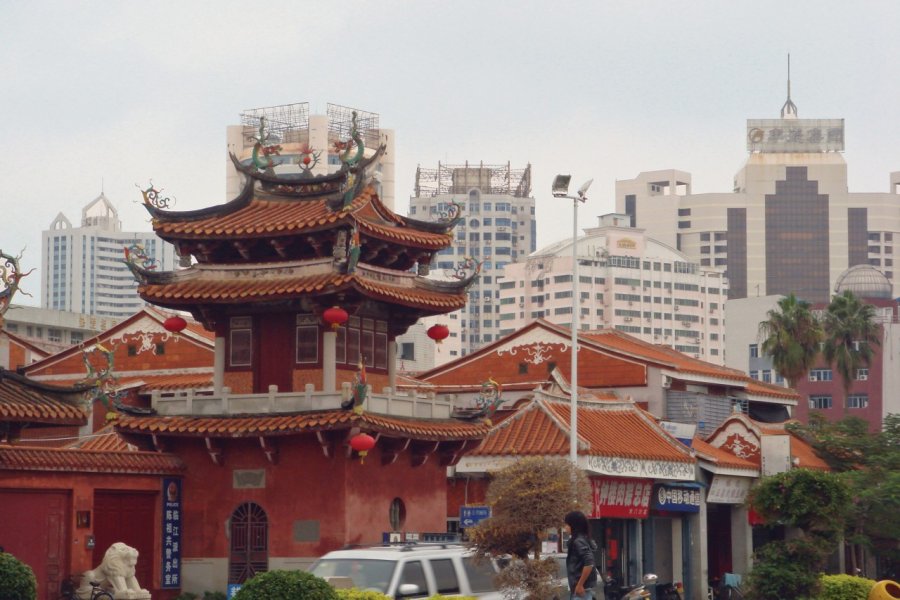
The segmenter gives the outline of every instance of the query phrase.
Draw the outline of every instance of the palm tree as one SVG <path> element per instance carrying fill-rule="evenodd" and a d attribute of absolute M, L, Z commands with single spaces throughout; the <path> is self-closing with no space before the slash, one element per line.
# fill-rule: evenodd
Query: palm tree
<path fill-rule="evenodd" d="M 874 353 L 873 347 L 880 345 L 880 326 L 875 320 L 875 310 L 873 306 L 862 301 L 850 291 L 846 289 L 842 294 L 834 296 L 827 309 L 824 322 L 824 356 L 827 362 L 835 368 L 841 377 L 845 394 L 845 403 L 857 369 L 869 366 Z"/>
<path fill-rule="evenodd" d="M 823 335 L 821 325 L 812 312 L 810 304 L 791 293 L 778 301 L 777 307 L 768 311 L 766 320 L 759 324 L 759 336 L 762 341 L 761 346 L 762 353 L 771 357 L 773 365 L 777 372 L 788 380 L 790 386 L 795 389 L 797 383 L 809 370 L 813 366 Z"/>

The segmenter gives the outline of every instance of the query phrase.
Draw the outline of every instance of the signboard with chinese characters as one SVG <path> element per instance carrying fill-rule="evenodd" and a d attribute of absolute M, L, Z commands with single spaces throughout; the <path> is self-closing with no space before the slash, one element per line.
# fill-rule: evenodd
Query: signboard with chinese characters
<path fill-rule="evenodd" d="M 747 149 L 751 152 L 774 153 L 829 152 L 839 152 L 844 150 L 844 119 L 748 119 L 747 124 Z"/>
<path fill-rule="evenodd" d="M 699 485 L 693 484 L 680 484 L 676 485 L 656 484 L 652 499 L 652 508 L 656 510 L 680 512 L 695 513 L 699 512 L 700 506 L 700 498 L 701 494 Z"/>
<path fill-rule="evenodd" d="M 713 480 L 707 495 L 707 503 L 743 504 L 745 500 L 751 484 L 752 479 L 748 477 L 740 477 L 721 475 L 716 475 Z"/>
<path fill-rule="evenodd" d="M 646 518 L 649 511 L 650 498 L 653 486 L 652 480 L 644 479 L 610 478 L 605 477 L 601 478 L 591 478 L 592 494 L 592 505 L 591 518 Z"/>
<path fill-rule="evenodd" d="M 460 509 L 460 526 L 464 528 L 473 527 L 483 520 L 491 517 L 491 508 L 488 506 L 462 506 Z"/>
<path fill-rule="evenodd" d="M 180 576 L 182 539 L 181 535 L 183 526 L 182 519 L 182 481 L 178 478 L 163 478 L 162 493 L 163 502 L 162 519 L 162 565 L 161 588 L 165 589 L 180 588 L 181 584 Z"/>

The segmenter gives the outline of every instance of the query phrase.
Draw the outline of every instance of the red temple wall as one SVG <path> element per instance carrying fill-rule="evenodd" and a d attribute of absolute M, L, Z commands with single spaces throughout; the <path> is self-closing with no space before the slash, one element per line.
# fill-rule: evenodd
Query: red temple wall
<path fill-rule="evenodd" d="M 445 531 L 446 498 L 445 470 L 433 455 L 422 467 L 411 468 L 408 454 L 402 454 L 393 465 L 382 466 L 378 445 L 360 465 L 359 458 L 347 459 L 344 454 L 346 447 L 338 446 L 336 458 L 326 458 L 315 436 L 306 436 L 274 439 L 278 449 L 277 465 L 268 462 L 256 438 L 225 440 L 223 447 L 223 466 L 214 465 L 201 440 L 177 440 L 170 450 L 181 457 L 188 467 L 184 480 L 185 515 L 184 558 L 227 557 L 229 548 L 225 525 L 235 509 L 244 502 L 255 502 L 266 511 L 269 525 L 269 557 L 304 557 L 317 556 L 350 543 L 380 543 L 384 531 L 390 530 L 389 509 L 392 500 L 399 495 L 406 507 L 407 517 L 404 529 L 408 531 Z M 232 472 L 236 470 L 265 470 L 265 489 L 234 489 Z M 321 537 L 318 542 L 294 542 L 293 535 L 295 521 L 317 521 Z"/>
<path fill-rule="evenodd" d="M 458 518 L 460 513 L 460 507 L 470 505 L 485 505 L 486 496 L 489 479 L 482 477 L 470 477 L 458 476 L 447 480 L 447 518 Z"/>
<path fill-rule="evenodd" d="M 223 385 L 230 388 L 232 393 L 243 394 L 253 393 L 253 373 L 250 371 L 225 371 L 223 375 Z"/>
<path fill-rule="evenodd" d="M 119 373 L 133 371 L 149 371 L 165 369 L 212 368 L 214 353 L 212 347 L 205 347 L 183 336 L 171 336 L 164 343 L 164 354 L 156 354 L 153 349 L 129 356 L 128 351 L 129 343 L 119 342 L 110 345 L 105 339 L 102 344 L 113 351 L 114 372 Z M 28 375 L 37 378 L 48 375 L 72 375 L 73 380 L 85 377 L 86 373 L 81 352 L 72 352 L 69 356 L 49 364 L 28 370 Z M 93 361 L 94 367 L 105 367 L 105 360 L 95 354 Z M 162 333 L 153 337 L 156 342 L 161 339 Z"/>

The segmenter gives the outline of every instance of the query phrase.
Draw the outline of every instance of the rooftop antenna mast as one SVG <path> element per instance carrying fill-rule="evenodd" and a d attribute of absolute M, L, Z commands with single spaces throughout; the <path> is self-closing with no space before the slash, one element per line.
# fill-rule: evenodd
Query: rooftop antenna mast
<path fill-rule="evenodd" d="M 797 108 L 791 99 L 790 61 L 790 55 L 788 52 L 788 60 L 787 64 L 788 68 L 787 87 L 787 99 L 781 110 L 781 119 L 796 119 L 798 116 Z"/>

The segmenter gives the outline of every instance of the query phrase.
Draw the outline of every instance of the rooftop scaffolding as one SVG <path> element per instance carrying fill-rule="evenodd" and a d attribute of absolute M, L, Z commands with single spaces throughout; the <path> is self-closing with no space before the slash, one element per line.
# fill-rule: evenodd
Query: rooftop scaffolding
<path fill-rule="evenodd" d="M 512 170 L 509 162 L 505 165 L 486 165 L 482 162 L 470 164 L 467 160 L 465 164 L 446 165 L 439 162 L 437 169 L 425 169 L 420 166 L 416 170 L 415 197 L 426 197 L 447 194 L 466 194 L 475 187 L 483 194 L 504 194 L 522 198 L 530 197 L 531 191 L 531 165 L 529 164 L 523 169 Z"/>

